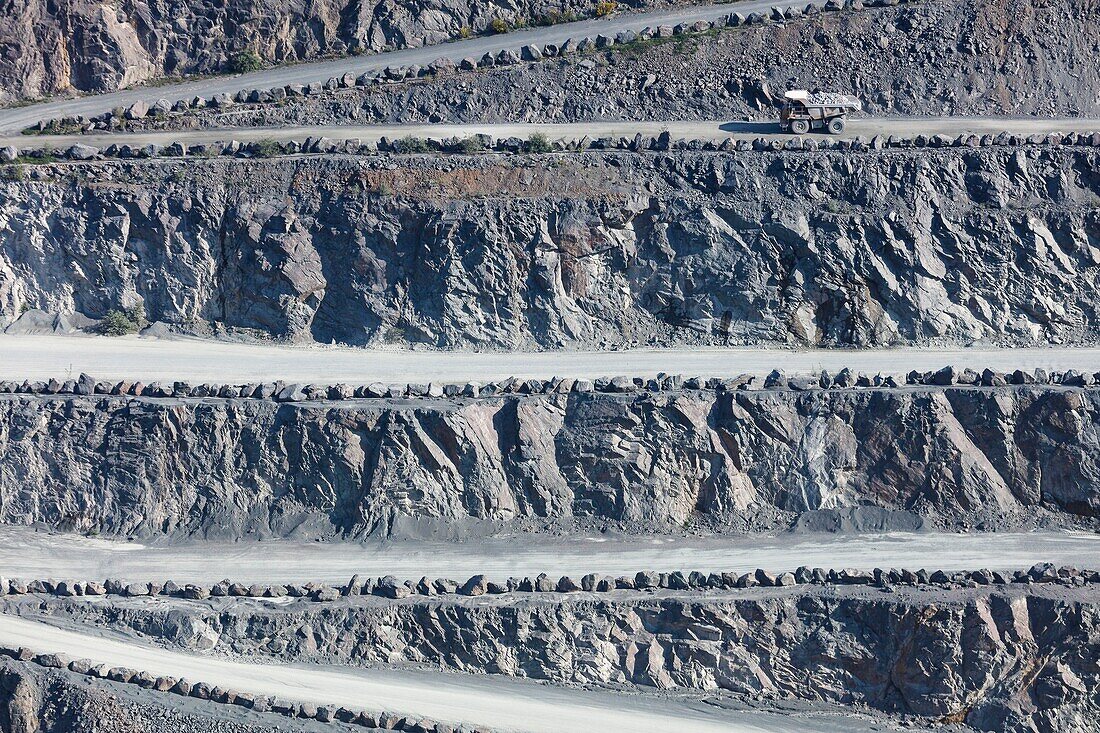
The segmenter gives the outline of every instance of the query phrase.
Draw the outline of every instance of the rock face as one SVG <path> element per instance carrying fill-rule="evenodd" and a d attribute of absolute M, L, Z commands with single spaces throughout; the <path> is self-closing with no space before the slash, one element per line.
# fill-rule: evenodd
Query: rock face
<path fill-rule="evenodd" d="M 218 649 L 235 654 L 324 663 L 371 665 L 409 663 L 465 672 L 500 674 L 576 684 L 624 683 L 664 689 L 726 691 L 772 700 L 793 699 L 864 706 L 923 719 L 966 723 L 976 729 L 1001 732 L 1088 730 L 1100 703 L 1100 678 L 1094 661 L 1100 653 L 1100 618 L 1094 590 L 1068 589 L 1049 591 L 1016 587 L 1002 590 L 966 589 L 925 593 L 904 591 L 888 596 L 874 590 L 848 588 L 828 596 L 818 589 L 759 589 L 737 593 L 649 598 L 630 590 L 608 600 L 567 596 L 518 600 L 421 600 L 399 604 L 353 603 L 318 611 L 301 603 L 275 610 L 256 606 L 191 607 L 183 611 L 57 601 L 34 611 L 101 626 L 108 625 L 187 648 L 215 636 Z"/>
<path fill-rule="evenodd" d="M 262 401 L 0 395 L 0 522 L 22 524 L 40 521 L 69 530 L 148 535 L 166 532 L 210 536 L 320 534 L 351 536 L 402 531 L 403 524 L 467 526 L 483 520 L 529 526 L 538 521 L 617 523 L 627 529 L 674 532 L 690 520 L 723 531 L 774 529 L 808 513 L 863 505 L 921 515 L 933 526 L 1021 526 L 1072 521 L 1093 527 L 1100 512 L 1100 390 L 1054 387 L 912 388 L 898 390 L 685 392 L 648 395 L 584 394 L 454 400 L 277 403 Z"/>
<path fill-rule="evenodd" d="M 41 730 L 40 709 L 42 705 L 41 690 L 35 675 L 15 668 L 19 665 L 2 662 L 0 666 L 0 729 L 14 733 L 37 733 Z"/>
<path fill-rule="evenodd" d="M 3 7 L 0 28 L 0 46 L 10 50 L 0 60 L 0 102 L 70 92 L 107 92 L 160 76 L 223 72 L 234 53 L 249 49 L 267 62 L 278 63 L 439 43 L 457 37 L 463 28 L 483 32 L 497 16 L 510 23 L 520 20 L 532 21 L 552 13 L 591 13 L 591 3 L 574 0 L 511 0 L 490 4 L 452 0 L 436 3 L 377 0 L 373 2 L 280 0 L 213 2 L 180 2 L 176 0 L 124 0 L 111 4 L 87 0 L 64 0 L 56 4 L 44 0 L 12 0 Z"/>
<path fill-rule="evenodd" d="M 649 120 L 776 118 L 774 105 L 788 88 L 840 90 L 858 95 L 869 114 L 943 115 L 1052 114 L 1097 116 L 1100 112 L 1100 72 L 1091 59 L 1100 40 L 1100 27 L 1086 19 L 1096 11 L 1092 0 L 1048 2 L 1041 0 L 924 0 L 918 3 L 854 12 L 828 13 L 778 25 L 748 26 L 726 30 L 717 36 L 655 44 L 607 54 L 569 56 L 566 60 L 445 76 L 433 82 L 376 87 L 298 100 L 286 105 L 266 105 L 251 113 L 236 108 L 230 116 L 212 109 L 197 115 L 206 125 L 279 124 L 310 125 L 356 122 L 512 122 L 516 120 L 552 122 L 634 119 L 641 108 Z"/>
<path fill-rule="evenodd" d="M 81 164 L 54 167 L 45 180 L 0 182 L 0 325 L 31 309 L 101 318 L 108 310 L 143 304 L 147 318 L 193 329 L 206 324 L 293 339 L 355 344 L 418 343 L 446 347 L 522 348 L 619 344 L 793 344 L 855 346 L 972 342 L 979 339 L 1000 344 L 1094 343 L 1100 318 L 1097 297 L 1100 227 L 1097 147 L 1021 146 L 895 150 L 637 154 L 581 152 L 555 158 L 379 156 L 257 160 L 193 159 L 186 169 L 159 161 L 96 163 L 95 170 L 71 179 Z"/>

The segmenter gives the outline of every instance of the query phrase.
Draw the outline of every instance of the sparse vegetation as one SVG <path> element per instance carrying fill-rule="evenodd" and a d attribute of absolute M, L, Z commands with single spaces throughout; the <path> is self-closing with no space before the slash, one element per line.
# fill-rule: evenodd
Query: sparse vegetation
<path fill-rule="evenodd" d="M 466 39 L 470 38 L 473 34 L 471 28 L 467 26 L 463 26 L 458 30 L 457 37 L 460 39 Z"/>
<path fill-rule="evenodd" d="M 120 309 L 113 309 L 107 312 L 100 321 L 97 328 L 99 333 L 109 336 L 121 336 L 135 333 L 148 324 L 143 305 Z"/>
<path fill-rule="evenodd" d="M 545 135 L 541 133 L 533 133 L 528 139 L 526 147 L 527 152 L 532 153 L 547 153 L 553 151 L 553 145 Z"/>
<path fill-rule="evenodd" d="M 602 0 L 596 4 L 595 15 L 598 17 L 607 17 L 617 11 L 618 3 L 614 0 Z"/>
<path fill-rule="evenodd" d="M 256 52 L 251 50 L 243 50 L 232 55 L 229 60 L 228 65 L 228 70 L 232 73 L 245 73 L 257 71 L 262 68 L 262 60 Z"/>
<path fill-rule="evenodd" d="M 474 136 L 461 139 L 454 148 L 459 153 L 469 154 L 485 151 L 485 145 L 481 138 Z"/>
<path fill-rule="evenodd" d="M 382 335 L 382 341 L 387 344 L 403 344 L 409 341 L 409 335 L 406 329 L 400 325 L 394 324 L 389 327 Z"/>
<path fill-rule="evenodd" d="M 25 179 L 25 173 L 21 165 L 8 165 L 3 167 L 2 172 L 2 176 L 4 180 L 13 181 L 21 181 Z"/>
<path fill-rule="evenodd" d="M 500 34 L 507 33 L 510 29 L 509 23 L 499 16 L 493 19 L 490 23 L 490 27 L 493 33 Z"/>
<path fill-rule="evenodd" d="M 548 11 L 544 14 L 537 17 L 534 24 L 541 26 L 549 26 L 576 21 L 579 18 L 572 12 L 564 12 L 554 9 Z"/>
<path fill-rule="evenodd" d="M 254 144 L 252 149 L 254 157 L 263 158 L 267 158 L 276 156 L 282 154 L 283 150 L 281 144 L 272 139 L 262 139 Z"/>
<path fill-rule="evenodd" d="M 398 142 L 398 149 L 403 153 L 426 153 L 431 151 L 431 147 L 428 141 L 424 139 L 415 137 L 410 135 L 400 139 Z"/>

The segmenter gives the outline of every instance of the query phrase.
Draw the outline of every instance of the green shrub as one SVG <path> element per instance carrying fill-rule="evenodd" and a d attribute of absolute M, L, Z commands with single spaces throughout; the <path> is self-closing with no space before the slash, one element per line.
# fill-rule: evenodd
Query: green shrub
<path fill-rule="evenodd" d="M 244 73 L 257 71 L 262 68 L 262 60 L 257 53 L 251 50 L 243 50 L 232 55 L 229 60 L 228 65 L 229 71 L 233 73 Z"/>
<path fill-rule="evenodd" d="M 472 36 L 472 32 L 471 28 L 467 26 L 464 26 L 459 29 L 457 36 L 461 39 L 467 39 Z"/>
<path fill-rule="evenodd" d="M 107 312 L 99 323 L 97 329 L 100 334 L 111 336 L 121 336 L 135 333 L 148 324 L 143 305 L 138 305 L 120 310 L 114 309 Z"/>
<path fill-rule="evenodd" d="M 265 158 L 273 157 L 281 154 L 283 150 L 282 146 L 277 141 L 270 139 L 263 139 L 254 143 L 253 150 L 254 157 Z"/>
<path fill-rule="evenodd" d="M 509 30 L 509 25 L 504 19 L 498 16 L 493 19 L 490 24 L 490 28 L 494 33 L 501 34 L 507 33 Z"/>
<path fill-rule="evenodd" d="M 456 147 L 457 152 L 468 154 L 482 152 L 485 148 L 483 141 L 476 136 L 471 136 L 463 139 L 459 141 Z"/>
<path fill-rule="evenodd" d="M 537 17 L 535 24 L 542 26 L 551 26 L 563 23 L 573 22 L 577 20 L 577 16 L 571 12 L 564 12 L 554 9 L 548 11 L 542 15 Z"/>
<path fill-rule="evenodd" d="M 614 13 L 617 9 L 618 4 L 617 4 L 616 0 L 602 0 L 596 4 L 595 13 L 597 17 L 605 17 Z"/>
<path fill-rule="evenodd" d="M 122 311 L 116 310 L 110 310 L 104 316 L 98 324 L 98 329 L 99 333 L 109 336 L 121 336 L 135 333 L 139 330 L 137 324 L 129 318 Z"/>
<path fill-rule="evenodd" d="M 533 133 L 528 139 L 526 147 L 527 152 L 534 153 L 547 153 L 553 151 L 553 145 L 545 135 L 541 133 Z"/>
<path fill-rule="evenodd" d="M 430 152 L 431 148 L 427 140 L 422 139 L 410 135 L 400 139 L 398 142 L 398 149 L 403 153 L 423 153 Z"/>

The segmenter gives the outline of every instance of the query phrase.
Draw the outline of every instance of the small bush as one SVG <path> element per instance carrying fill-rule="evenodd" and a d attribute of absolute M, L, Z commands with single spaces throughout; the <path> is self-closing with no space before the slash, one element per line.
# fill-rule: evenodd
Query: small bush
<path fill-rule="evenodd" d="M 124 311 L 116 310 L 110 310 L 104 316 L 99 323 L 97 329 L 99 333 L 109 336 L 121 336 L 136 333 L 139 329 L 137 323 L 130 319 Z"/>
<path fill-rule="evenodd" d="M 573 22 L 577 20 L 577 16 L 571 12 L 564 12 L 557 10 L 550 10 L 537 18 L 534 24 L 542 26 L 551 26 L 563 23 Z"/>
<path fill-rule="evenodd" d="M 533 133 L 528 139 L 526 147 L 527 152 L 534 153 L 547 153 L 553 151 L 553 145 L 545 135 L 541 133 Z"/>
<path fill-rule="evenodd" d="M 463 39 L 467 39 L 472 36 L 472 32 L 471 28 L 467 26 L 462 26 L 459 30 L 457 34 L 458 38 Z"/>
<path fill-rule="evenodd" d="M 425 153 L 430 152 L 431 148 L 427 140 L 409 135 L 403 138 L 398 141 L 398 147 L 401 153 Z"/>
<path fill-rule="evenodd" d="M 121 336 L 134 333 L 148 325 L 143 304 L 121 309 L 113 309 L 107 312 L 98 325 L 99 333 L 110 336 Z"/>
<path fill-rule="evenodd" d="M 251 50 L 245 50 L 236 53 L 230 57 L 228 64 L 228 69 L 233 73 L 245 73 L 257 71 L 262 68 L 262 60 L 257 53 Z"/>
<path fill-rule="evenodd" d="M 281 145 L 277 141 L 270 139 L 263 139 L 254 143 L 253 150 L 253 156 L 261 158 L 267 158 L 276 156 L 281 154 L 283 150 Z"/>
<path fill-rule="evenodd" d="M 509 25 L 504 19 L 498 16 L 493 19 L 490 24 L 490 27 L 493 32 L 497 34 L 503 34 L 509 32 Z"/>
<path fill-rule="evenodd" d="M 616 12 L 618 4 L 617 4 L 616 0 L 602 0 L 596 4 L 595 13 L 597 17 L 606 17 Z"/>
<path fill-rule="evenodd" d="M 486 148 L 482 140 L 476 136 L 472 136 L 460 140 L 455 147 L 456 151 L 460 153 L 469 154 L 481 152 Z"/>

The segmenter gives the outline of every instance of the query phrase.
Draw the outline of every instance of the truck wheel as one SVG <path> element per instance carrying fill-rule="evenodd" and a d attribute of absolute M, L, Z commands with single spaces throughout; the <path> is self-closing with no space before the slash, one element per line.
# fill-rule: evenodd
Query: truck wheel
<path fill-rule="evenodd" d="M 828 121 L 827 129 L 830 134 L 841 134 L 845 128 L 845 120 L 841 117 L 836 117 Z"/>
<path fill-rule="evenodd" d="M 807 134 L 810 130 L 810 123 L 806 120 L 793 120 L 790 124 L 790 128 L 793 133 L 797 135 L 802 135 Z"/>

